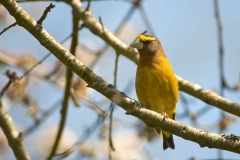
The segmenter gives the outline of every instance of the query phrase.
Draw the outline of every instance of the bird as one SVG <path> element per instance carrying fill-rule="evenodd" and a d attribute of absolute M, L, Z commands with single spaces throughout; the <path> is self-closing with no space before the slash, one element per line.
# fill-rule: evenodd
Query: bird
<path fill-rule="evenodd" d="M 167 57 L 159 40 L 154 36 L 150 35 L 140 34 L 136 38 L 130 45 L 129 47 L 136 48 L 139 53 L 139 60 L 136 73 L 135 86 L 138 99 L 141 105 L 150 110 L 163 114 L 164 118 L 169 118 L 175 120 L 176 106 L 178 99 L 178 81 L 175 75 L 172 67 L 170 62 Z M 168 148 L 175 149 L 175 146 L 172 134 L 166 131 L 162 131 L 163 139 L 163 149 L 165 150 Z M 158 134 L 161 134 L 161 129 L 156 128 Z"/>

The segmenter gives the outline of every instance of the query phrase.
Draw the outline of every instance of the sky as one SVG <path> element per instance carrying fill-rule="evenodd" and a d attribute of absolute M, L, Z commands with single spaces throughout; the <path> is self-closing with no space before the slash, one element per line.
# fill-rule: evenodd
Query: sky
<path fill-rule="evenodd" d="M 173 67 L 175 74 L 193 83 L 197 83 L 205 89 L 217 91 L 220 91 L 219 55 L 217 25 L 214 10 L 214 1 L 206 0 L 194 0 L 196 1 L 185 0 L 179 1 L 175 0 L 169 1 L 159 0 L 145 1 L 142 2 L 142 6 L 151 24 L 153 30 L 153 34 L 160 40 L 167 56 Z M 219 0 L 219 9 L 223 30 L 224 66 L 225 79 L 230 86 L 233 86 L 239 82 L 240 66 L 239 60 L 240 58 L 240 21 L 239 17 L 240 13 L 239 7 L 240 1 L 234 0 L 230 1 L 226 0 Z M 139 150 L 143 149 L 148 152 L 148 156 L 152 159 L 189 159 L 194 156 L 197 159 L 218 159 L 218 153 L 216 149 L 202 148 L 196 143 L 174 136 L 176 149 L 163 151 L 162 148 L 162 141 L 158 140 L 149 143 L 144 141 L 138 142 L 143 146 Z M 0 51 L 3 52 L 8 50 L 20 54 L 34 54 L 39 60 L 48 52 L 43 46 L 21 27 L 14 27 L 9 31 L 0 36 Z M 91 3 L 91 10 L 96 20 L 100 16 L 105 27 L 114 33 L 126 13 L 132 7 L 131 3 L 124 1 L 102 1 Z M 61 41 L 71 33 L 71 8 L 64 3 L 60 2 L 52 2 L 57 6 L 49 14 L 46 20 L 44 21 L 43 26 L 56 40 Z M 67 126 L 74 136 L 68 141 L 71 145 L 81 134 L 83 129 L 93 124 L 97 117 L 93 111 L 85 106 L 77 108 L 70 103 Z M 122 56 L 119 59 L 117 88 L 122 91 L 126 91 L 126 95 L 137 100 L 134 83 L 136 68 L 137 67 L 133 62 Z M 30 87 L 31 95 L 38 100 L 38 104 L 44 108 L 50 106 L 63 96 L 62 90 L 57 88 L 52 87 L 50 83 L 44 82 L 40 82 L 35 79 L 36 84 Z M 220 133 L 217 129 L 211 126 L 218 122 L 220 118 L 220 112 L 216 107 L 208 106 L 212 108 L 207 113 L 198 119 L 200 126 L 196 126 L 187 118 L 178 118 L 178 115 L 184 112 L 184 104 L 180 99 L 177 108 L 177 116 L 176 120 L 185 124 L 215 133 Z M 139 33 L 149 29 L 145 24 L 140 10 L 136 9 L 122 32 L 118 35 L 120 39 L 129 45 Z M 115 52 L 110 46 L 107 51 L 101 56 L 97 64 L 92 68 L 94 72 L 105 79 L 108 83 L 113 83 L 113 73 L 115 57 Z M 88 29 L 84 29 L 80 32 L 79 39 L 79 43 L 88 47 L 96 51 L 106 43 L 94 35 Z M 33 3 L 21 3 L 21 6 L 36 20 L 41 16 L 42 12 L 50 2 L 39 3 L 38 1 Z M 30 123 L 28 118 L 22 118 L 26 114 L 26 110 L 15 107 L 10 107 L 9 112 L 16 124 L 25 129 Z M 116 123 L 116 130 L 112 133 L 117 139 L 121 139 L 123 134 L 130 137 L 133 136 L 133 129 L 125 124 Z M 206 104 L 186 94 L 181 92 L 181 95 L 189 100 L 189 108 L 194 113 L 198 113 Z M 140 120 L 133 117 L 125 115 L 125 111 L 117 106 L 113 116 L 124 119 L 130 122 L 136 122 Z M 234 102 L 239 103 L 240 91 L 231 91 L 225 90 L 223 96 Z M 49 124 L 53 124 L 57 125 L 60 117 L 59 112 L 55 112 L 39 130 L 42 132 Z M 240 125 L 238 118 L 225 132 L 231 134 L 240 135 L 239 127 Z M 89 90 L 89 98 L 97 102 L 103 101 L 103 96 L 93 90 Z M 56 60 L 55 56 L 50 56 L 39 68 L 46 66 L 50 67 L 55 65 Z M 240 158 L 237 154 L 225 151 L 223 151 L 223 158 L 234 159 Z M 31 141 L 38 134 L 34 132 L 26 141 L 27 147 L 31 148 Z M 0 30 L 15 21 L 9 16 L 6 23 L 1 25 Z M 93 142 L 97 135 L 96 133 L 86 142 L 90 143 Z M 69 49 L 70 40 L 63 45 Z M 7 66 L 0 67 L 0 71 L 3 73 Z M 105 100 L 105 108 L 109 107 L 109 102 Z M 67 159 L 75 159 L 77 155 L 72 155 Z M 7 79 L 1 76 L 1 84 Z M 129 146 L 139 143 L 134 141 L 133 143 L 129 142 Z M 21 70 L 11 67 L 16 70 L 21 74 Z M 86 7 L 86 2 L 82 4 Z M 84 51 L 79 50 L 79 54 Z M 49 93 L 45 91 L 49 88 Z"/>

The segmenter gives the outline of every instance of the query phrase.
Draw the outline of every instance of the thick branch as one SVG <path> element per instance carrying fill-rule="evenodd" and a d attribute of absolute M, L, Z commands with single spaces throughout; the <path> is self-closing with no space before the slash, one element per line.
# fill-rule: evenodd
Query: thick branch
<path fill-rule="evenodd" d="M 14 0 L 0 0 L 1 4 L 6 7 L 12 16 L 14 16 L 20 26 L 24 27 L 26 29 L 46 48 L 51 52 L 63 63 L 67 66 L 88 83 L 88 86 L 94 89 L 121 107 L 129 113 L 137 117 L 142 120 L 147 124 L 151 124 L 155 128 L 160 128 L 168 132 L 170 132 L 185 139 L 193 141 L 200 144 L 202 147 L 206 146 L 210 148 L 216 148 L 226 150 L 233 152 L 240 153 L 240 141 L 234 139 L 230 139 L 220 135 L 211 133 L 190 127 L 186 125 L 170 119 L 163 119 L 163 116 L 155 112 L 145 109 L 139 109 L 135 100 L 131 99 L 111 85 L 106 82 L 100 77 L 98 76 L 81 62 L 77 59 L 68 51 L 63 47 L 47 33 L 44 29 L 39 27 L 35 21 L 24 11 L 18 6 Z"/>
<path fill-rule="evenodd" d="M 206 103 L 217 107 L 220 109 L 230 113 L 237 116 L 240 116 L 240 105 L 229 100 L 220 96 L 216 93 L 212 91 L 208 90 L 204 90 L 200 85 L 191 83 L 177 76 L 178 79 L 179 89 L 180 90 L 189 94 L 201 100 Z"/>
<path fill-rule="evenodd" d="M 216 134 L 208 132 L 203 130 L 197 129 L 170 119 L 165 119 L 162 115 L 157 113 L 150 110 L 145 109 L 141 108 L 133 112 L 132 115 L 136 116 L 142 120 L 147 124 L 151 124 L 154 128 L 160 128 L 163 130 L 170 131 L 176 135 L 185 139 L 193 141 L 197 143 L 202 147 L 215 148 L 225 150 L 230 150 L 233 152 L 240 153 L 240 143 L 238 137 L 237 140 L 232 139 L 228 139 L 223 135 Z"/>

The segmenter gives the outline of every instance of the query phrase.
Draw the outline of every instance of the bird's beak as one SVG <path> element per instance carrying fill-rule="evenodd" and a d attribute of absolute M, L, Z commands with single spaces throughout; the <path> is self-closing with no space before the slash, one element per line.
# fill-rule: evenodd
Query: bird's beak
<path fill-rule="evenodd" d="M 129 48 L 130 47 L 138 49 L 142 49 L 143 47 L 143 43 L 139 40 L 141 39 L 137 38 L 130 44 Z"/>

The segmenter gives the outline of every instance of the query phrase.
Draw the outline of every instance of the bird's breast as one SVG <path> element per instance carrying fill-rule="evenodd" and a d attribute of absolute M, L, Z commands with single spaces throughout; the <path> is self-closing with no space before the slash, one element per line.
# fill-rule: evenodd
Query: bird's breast
<path fill-rule="evenodd" d="M 175 110 L 176 103 L 178 98 L 178 86 L 176 78 L 172 69 L 171 65 L 167 60 L 166 65 L 164 62 L 148 65 L 143 66 L 140 64 L 137 69 L 135 85 L 136 89 L 136 91 L 139 101 L 146 107 L 150 109 L 160 113 L 164 111 L 165 110 Z"/>

